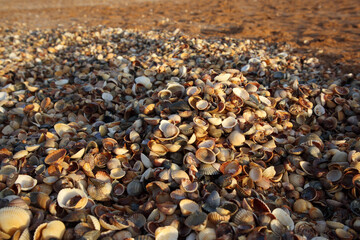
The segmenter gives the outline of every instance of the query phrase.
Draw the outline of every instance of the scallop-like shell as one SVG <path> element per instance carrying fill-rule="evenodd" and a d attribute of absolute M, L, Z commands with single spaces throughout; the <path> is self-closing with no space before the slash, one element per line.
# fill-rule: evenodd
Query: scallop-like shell
<path fill-rule="evenodd" d="M 229 215 L 221 215 L 220 213 L 216 212 L 212 212 L 208 214 L 208 217 L 209 221 L 215 224 L 217 224 L 221 222 L 227 222 L 229 221 L 231 216 Z"/>
<path fill-rule="evenodd" d="M 143 188 L 141 182 L 138 180 L 136 179 L 132 181 L 127 185 L 126 189 L 128 194 L 128 195 L 132 196 L 136 196 L 140 195 L 143 191 Z"/>
<path fill-rule="evenodd" d="M 130 227 L 130 226 L 132 223 L 124 218 L 124 217 L 116 215 L 112 213 L 106 213 L 101 215 L 99 221 L 102 227 L 108 230 L 121 230 Z"/>
<path fill-rule="evenodd" d="M 27 211 L 21 208 L 15 207 L 5 207 L 1 209 L 0 210 L 0 231 L 11 236 L 18 230 L 22 230 L 28 227 L 29 227 L 30 223 L 31 217 Z"/>
<path fill-rule="evenodd" d="M 189 199 L 182 199 L 179 204 L 181 212 L 184 216 L 188 216 L 193 213 L 197 211 L 200 211 L 200 206 L 195 202 Z"/>
<path fill-rule="evenodd" d="M 23 191 L 28 191 L 32 189 L 36 186 L 37 182 L 37 180 L 28 175 L 25 175 L 19 174 L 15 182 L 16 184 L 20 184 L 22 192 Z"/>
<path fill-rule="evenodd" d="M 62 239 L 65 233 L 65 224 L 58 220 L 55 220 L 48 223 L 44 223 L 40 225 L 39 225 L 34 234 L 34 240 L 43 240 L 58 239 Z"/>
<path fill-rule="evenodd" d="M 200 161 L 206 164 L 211 164 L 215 162 L 216 160 L 216 156 L 214 152 L 210 149 L 206 148 L 199 148 L 196 152 L 196 158 Z"/>
<path fill-rule="evenodd" d="M 155 232 L 155 239 L 158 240 L 174 240 L 178 239 L 179 233 L 177 229 L 175 227 L 171 226 L 166 226 L 164 227 L 158 227 Z"/>
<path fill-rule="evenodd" d="M 228 137 L 228 141 L 234 146 L 239 146 L 243 145 L 245 141 L 245 136 L 239 131 L 236 130 L 232 131 Z"/>
<path fill-rule="evenodd" d="M 273 210 L 272 213 L 281 224 L 284 225 L 287 229 L 291 231 L 294 230 L 294 223 L 292 219 L 284 210 L 280 208 L 277 208 Z"/>
<path fill-rule="evenodd" d="M 186 179 L 182 179 L 181 182 L 180 189 L 181 189 L 186 192 L 189 193 L 191 193 L 197 191 L 197 190 L 199 186 L 200 185 L 196 182 L 191 182 L 190 180 Z"/>
<path fill-rule="evenodd" d="M 197 211 L 187 217 L 184 223 L 187 226 L 193 230 L 198 231 L 205 229 L 208 219 L 208 217 L 206 213 Z"/>
<path fill-rule="evenodd" d="M 255 223 L 255 219 L 253 213 L 250 211 L 245 209 L 241 209 L 234 215 L 234 219 L 233 220 L 236 225 L 254 225 Z"/>
<path fill-rule="evenodd" d="M 60 164 L 64 159 L 66 155 L 66 150 L 64 149 L 60 149 L 52 152 L 45 158 L 44 162 L 49 165 L 53 165 Z"/>
<path fill-rule="evenodd" d="M 61 190 L 58 194 L 57 199 L 59 206 L 66 209 L 73 209 L 78 210 L 83 209 L 86 205 L 88 201 L 88 197 L 86 195 L 83 191 L 79 189 L 74 189 L 66 188 Z"/>

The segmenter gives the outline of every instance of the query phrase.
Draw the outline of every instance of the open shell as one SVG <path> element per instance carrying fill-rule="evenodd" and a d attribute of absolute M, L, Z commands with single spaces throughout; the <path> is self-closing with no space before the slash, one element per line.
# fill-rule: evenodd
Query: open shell
<path fill-rule="evenodd" d="M 23 191 L 28 191 L 32 189 L 36 186 L 37 182 L 37 180 L 28 175 L 25 175 L 19 174 L 15 182 L 16 184 L 20 184 L 22 192 Z"/>
<path fill-rule="evenodd" d="M 71 209 L 78 210 L 83 209 L 86 205 L 88 201 L 88 197 L 86 196 L 85 192 L 79 189 L 74 189 L 66 188 L 61 190 L 58 194 L 57 200 L 60 207 L 64 208 L 65 209 Z"/>
<path fill-rule="evenodd" d="M 199 148 L 196 152 L 196 158 L 200 161 L 206 164 L 210 164 L 215 162 L 216 160 L 216 156 L 214 152 L 210 149 L 206 148 Z"/>
<path fill-rule="evenodd" d="M 55 220 L 48 223 L 44 223 L 38 226 L 34 234 L 34 240 L 41 240 L 58 239 L 62 239 L 65 233 L 65 226 L 63 222 L 56 220 Z"/>

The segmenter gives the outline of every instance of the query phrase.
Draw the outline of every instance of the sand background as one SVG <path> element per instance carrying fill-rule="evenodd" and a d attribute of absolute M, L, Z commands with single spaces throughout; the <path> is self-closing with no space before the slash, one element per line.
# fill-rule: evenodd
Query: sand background
<path fill-rule="evenodd" d="M 173 31 L 178 28 L 183 32 L 192 36 L 207 37 L 225 37 L 263 39 L 267 41 L 280 42 L 285 41 L 292 45 L 298 54 L 317 56 L 325 66 L 338 69 L 345 73 L 360 73 L 360 0 L 218 0 L 134 0 L 130 1 L 120 0 L 92 0 L 88 1 L 82 0 L 73 1 L 67 0 L 36 0 L 32 1 L 24 0 L 0 0 L 0 28 L 3 30 L 9 27 L 19 27 L 27 29 L 63 27 L 70 28 L 80 25 L 91 26 L 104 25 L 110 27 L 116 27 L 129 28 L 141 30 L 162 29 Z"/>

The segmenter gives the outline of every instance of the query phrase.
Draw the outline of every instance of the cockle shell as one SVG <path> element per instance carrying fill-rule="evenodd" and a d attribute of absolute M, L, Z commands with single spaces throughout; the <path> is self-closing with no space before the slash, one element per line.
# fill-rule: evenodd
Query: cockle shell
<path fill-rule="evenodd" d="M 86 205 L 88 201 L 88 197 L 86 195 L 82 190 L 73 188 L 74 189 L 66 188 L 61 190 L 58 194 L 57 199 L 59 206 L 66 209 L 73 209 L 78 210 L 83 209 Z"/>
<path fill-rule="evenodd" d="M 58 239 L 62 239 L 64 235 L 65 231 L 65 226 L 63 222 L 56 220 L 55 220 L 48 223 L 44 223 L 38 226 L 34 234 L 34 240 L 43 240 Z"/>
<path fill-rule="evenodd" d="M 155 240 L 174 240 L 178 239 L 179 233 L 177 229 L 175 227 L 171 226 L 167 226 L 163 227 L 158 227 L 155 232 Z"/>
<path fill-rule="evenodd" d="M 16 184 L 20 184 L 22 192 L 23 191 L 28 191 L 32 189 L 36 186 L 37 182 L 37 180 L 28 175 L 25 175 L 19 174 L 15 182 Z"/>
<path fill-rule="evenodd" d="M 284 210 L 280 208 L 277 208 L 273 210 L 272 213 L 281 224 L 284 225 L 287 229 L 291 231 L 294 230 L 294 223 L 292 219 Z"/>
<path fill-rule="evenodd" d="M 22 230 L 26 228 L 30 225 L 31 216 L 30 215 L 27 211 L 21 208 L 15 207 L 5 207 L 0 209 L 0 230 L 4 233 L 10 236 L 12 236 L 18 229 Z"/>

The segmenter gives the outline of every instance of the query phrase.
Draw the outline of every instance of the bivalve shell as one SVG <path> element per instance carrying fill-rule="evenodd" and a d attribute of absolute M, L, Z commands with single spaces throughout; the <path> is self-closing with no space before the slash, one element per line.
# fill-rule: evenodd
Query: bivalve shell
<path fill-rule="evenodd" d="M 22 230 L 28 227 L 29 227 L 30 223 L 31 217 L 27 211 L 21 208 L 15 207 L 5 207 L 1 209 L 0 210 L 0 229 L 2 232 L 11 236 L 18 230 Z"/>
<path fill-rule="evenodd" d="M 88 201 L 88 197 L 86 195 L 83 191 L 79 189 L 74 189 L 66 188 L 61 190 L 58 194 L 57 200 L 60 207 L 67 209 L 73 209 L 78 210 L 83 209 L 86 205 Z"/>

